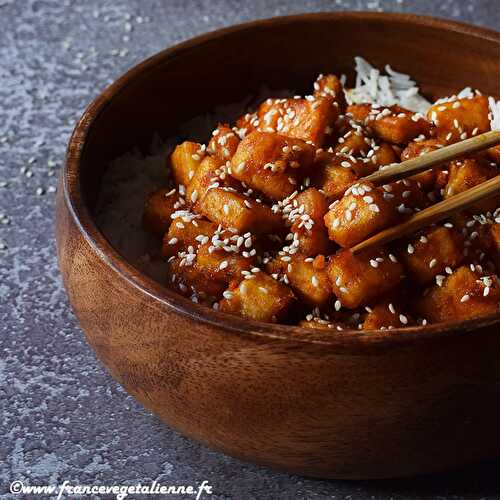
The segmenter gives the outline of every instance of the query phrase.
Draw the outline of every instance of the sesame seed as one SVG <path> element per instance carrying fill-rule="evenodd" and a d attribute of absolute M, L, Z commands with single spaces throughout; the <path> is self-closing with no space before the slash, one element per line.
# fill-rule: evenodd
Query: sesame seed
<path fill-rule="evenodd" d="M 401 314 L 399 315 L 399 319 L 401 323 L 406 325 L 408 323 L 408 319 L 405 315 Z"/>
<path fill-rule="evenodd" d="M 470 295 L 468 294 L 464 294 L 460 300 L 461 303 L 465 303 L 466 302 L 470 299 Z"/>

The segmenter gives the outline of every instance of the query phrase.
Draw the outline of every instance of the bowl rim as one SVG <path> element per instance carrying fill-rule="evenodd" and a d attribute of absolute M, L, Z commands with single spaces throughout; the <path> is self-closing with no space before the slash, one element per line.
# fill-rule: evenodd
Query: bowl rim
<path fill-rule="evenodd" d="M 70 138 L 61 175 L 62 196 L 72 218 L 85 241 L 103 263 L 141 293 L 149 297 L 157 307 L 165 307 L 193 320 L 242 335 L 256 336 L 302 344 L 322 344 L 351 350 L 371 346 L 394 346 L 426 340 L 435 340 L 468 333 L 500 323 L 500 314 L 496 313 L 466 320 L 387 330 L 358 330 L 352 329 L 324 331 L 286 325 L 259 322 L 220 312 L 195 303 L 162 285 L 138 270 L 114 249 L 100 230 L 81 195 L 79 172 L 88 137 L 95 123 L 114 97 L 120 93 L 137 77 L 167 58 L 175 57 L 210 40 L 265 26 L 321 20 L 338 21 L 342 19 L 405 23 L 411 25 L 431 27 L 489 40 L 500 44 L 500 32 L 460 22 L 414 14 L 386 13 L 359 11 L 341 11 L 298 14 L 261 19 L 234 25 L 205 33 L 169 47 L 147 58 L 127 71 L 106 88 L 90 103 L 77 123 Z M 309 337 L 303 333 L 309 332 Z"/>

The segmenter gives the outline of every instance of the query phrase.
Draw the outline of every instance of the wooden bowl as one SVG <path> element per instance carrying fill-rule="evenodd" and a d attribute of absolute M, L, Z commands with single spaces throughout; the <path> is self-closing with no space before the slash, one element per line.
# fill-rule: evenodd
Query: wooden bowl
<path fill-rule="evenodd" d="M 386 63 L 413 76 L 431 96 L 446 95 L 469 85 L 495 95 L 500 79 L 500 34 L 458 23 L 407 15 L 344 12 L 294 16 L 254 22 L 209 33 L 163 51 L 129 71 L 108 88 L 87 109 L 71 137 L 57 198 L 57 241 L 59 262 L 69 298 L 91 346 L 112 375 L 138 400 L 176 430 L 203 443 L 241 459 L 300 474 L 326 478 L 382 478 L 433 472 L 489 457 L 500 452 L 500 316 L 394 331 L 312 333 L 300 328 L 247 321 L 198 306 L 143 275 L 114 250 L 96 226 L 93 212 L 102 174 L 109 161 L 138 145 L 145 150 L 156 130 L 166 137 L 175 133 L 178 124 L 223 104 L 237 101 L 266 84 L 272 88 L 306 90 L 319 72 L 353 73 L 353 56 L 360 54 L 379 67 Z"/>

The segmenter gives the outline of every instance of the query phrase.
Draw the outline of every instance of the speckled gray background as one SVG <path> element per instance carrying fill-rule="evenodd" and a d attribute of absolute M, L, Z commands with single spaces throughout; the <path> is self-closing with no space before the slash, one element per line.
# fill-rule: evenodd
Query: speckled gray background
<path fill-rule="evenodd" d="M 56 484 L 68 480 L 75 484 L 124 484 L 157 479 L 164 484 L 195 484 L 207 479 L 214 489 L 213 499 L 437 498 L 500 498 L 500 462 L 491 462 L 449 474 L 413 480 L 371 482 L 314 481 L 245 464 L 205 448 L 173 432 L 137 404 L 107 374 L 85 342 L 66 299 L 57 270 L 53 233 L 54 185 L 68 139 L 77 117 L 96 94 L 126 69 L 168 45 L 212 29 L 250 19 L 298 12 L 342 9 L 401 10 L 450 17 L 496 28 L 500 27 L 500 2 L 493 0 L 314 1 L 310 0 L 267 1 L 135 0 L 0 0 L 0 409 L 0 496 L 11 497 L 7 493 L 9 482 L 17 478 L 28 484 Z"/>

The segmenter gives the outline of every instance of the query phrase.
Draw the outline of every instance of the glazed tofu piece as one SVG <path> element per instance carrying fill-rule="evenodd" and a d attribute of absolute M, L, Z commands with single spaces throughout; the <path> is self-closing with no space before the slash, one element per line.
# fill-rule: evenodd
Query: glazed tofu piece
<path fill-rule="evenodd" d="M 327 253 L 330 246 L 327 229 L 324 224 L 324 217 L 328 209 L 328 203 L 324 195 L 315 188 L 308 188 L 293 199 L 292 204 L 294 208 L 289 218 L 292 223 L 291 231 L 294 235 L 294 240 L 299 241 L 298 248 L 300 253 L 305 256 L 313 256 Z"/>
<path fill-rule="evenodd" d="M 322 265 L 318 264 L 319 259 L 306 259 L 301 256 L 285 257 L 286 261 L 281 257 L 274 259 L 266 265 L 266 271 L 275 278 L 280 279 L 286 277 L 285 281 L 293 290 L 298 298 L 310 307 L 324 307 L 328 302 L 332 296 L 332 288 L 326 270 L 326 265 L 324 259 L 322 259 Z"/>
<path fill-rule="evenodd" d="M 258 120 L 258 130 L 265 132 L 275 132 L 285 136 L 296 138 L 313 144 L 319 147 L 323 145 L 325 138 L 333 133 L 335 123 L 339 115 L 339 105 L 332 96 L 322 95 L 301 99 L 267 99 L 259 108 L 257 112 Z"/>
<path fill-rule="evenodd" d="M 353 309 L 372 303 L 398 286 L 404 277 L 404 270 L 402 265 L 398 262 L 396 257 L 385 249 L 380 249 L 355 255 L 348 250 L 342 250 L 331 257 L 327 269 L 334 295 L 339 299 L 341 305 L 349 309 Z"/>
<path fill-rule="evenodd" d="M 396 212 L 401 216 L 407 216 L 412 214 L 416 211 L 423 209 L 429 205 L 429 200 L 418 181 L 407 178 L 388 184 L 382 186 L 383 194 L 384 199 L 392 204 Z"/>
<path fill-rule="evenodd" d="M 186 188 L 186 201 L 194 206 L 195 210 L 197 209 L 196 203 L 203 198 L 209 187 L 212 186 L 226 185 L 226 181 L 221 178 L 221 175 L 225 177 L 225 169 L 223 163 L 218 159 L 213 156 L 206 156 L 202 161 Z"/>
<path fill-rule="evenodd" d="M 471 98 L 455 99 L 447 102 L 435 104 L 429 108 L 427 115 L 428 119 L 432 121 L 435 127 L 437 138 L 448 143 L 452 143 L 460 141 L 485 132 L 490 130 L 489 109 L 488 99 L 484 96 L 480 95 L 476 95 Z"/>
<path fill-rule="evenodd" d="M 385 198 L 383 190 L 374 186 L 370 183 L 354 184 L 340 200 L 332 204 L 324 219 L 330 239 L 344 248 L 350 247 L 394 223 L 397 219 L 397 213 L 394 209 L 392 203 Z"/>
<path fill-rule="evenodd" d="M 255 274 L 253 278 L 249 279 L 244 279 L 239 282 L 234 281 L 224 293 L 224 297 L 219 304 L 219 309 L 224 312 L 236 314 L 248 319 L 252 320 L 275 323 L 284 320 L 291 309 L 295 301 L 295 297 L 291 289 L 285 285 L 275 280 L 267 274 L 262 271 Z"/>
<path fill-rule="evenodd" d="M 332 74 L 325 75 L 319 75 L 314 84 L 314 96 L 331 96 L 338 105 L 339 113 L 344 113 L 346 109 L 346 100 L 343 85 L 337 76 Z"/>
<path fill-rule="evenodd" d="M 217 229 L 217 225 L 212 222 L 200 219 L 199 217 L 187 211 L 179 211 L 172 214 L 176 217 L 172 221 L 168 231 L 164 234 L 162 249 L 162 255 L 166 257 L 176 256 L 181 251 L 185 250 L 191 247 L 195 249 L 203 242 L 211 237 Z"/>
<path fill-rule="evenodd" d="M 410 142 L 402 152 L 401 155 L 401 160 L 404 161 L 425 155 L 431 152 L 439 149 L 445 146 L 445 142 L 438 139 L 433 138 L 419 141 Z"/>
<path fill-rule="evenodd" d="M 411 142 L 401 153 L 401 161 L 409 160 L 429 153 L 445 146 L 444 142 L 437 139 L 427 139 L 427 140 L 415 142 Z M 432 190 L 435 186 L 437 178 L 437 170 L 431 169 L 428 170 L 409 177 L 411 179 L 421 183 L 422 188 L 428 191 Z"/>
<path fill-rule="evenodd" d="M 233 189 L 225 187 L 223 188 L 210 188 L 205 194 L 197 203 L 197 207 L 198 211 L 212 221 L 226 228 L 233 228 L 240 234 L 250 232 L 255 234 L 272 233 L 280 232 L 284 228 L 283 219 L 279 214 L 273 212 L 269 206 L 263 203 L 237 192 Z"/>
<path fill-rule="evenodd" d="M 301 180 L 310 169 L 315 157 L 316 148 L 300 140 L 273 133 L 259 132 L 252 132 L 241 141 L 231 162 L 231 175 L 248 186 L 263 193 L 268 197 L 274 200 L 280 200 L 289 196 L 296 190 Z"/>
<path fill-rule="evenodd" d="M 373 130 L 374 134 L 383 140 L 393 144 L 406 144 L 421 135 L 427 136 L 430 134 L 431 124 L 423 117 L 416 113 L 414 113 L 399 106 L 393 106 L 377 110 L 378 114 L 371 118 L 375 114 L 373 109 L 367 120 L 367 125 Z"/>
<path fill-rule="evenodd" d="M 453 161 L 450 165 L 448 182 L 444 192 L 444 198 L 448 198 L 456 194 L 460 193 L 486 181 L 491 178 L 496 176 L 499 172 L 498 168 L 480 159 L 471 158 Z"/>
<path fill-rule="evenodd" d="M 462 160 L 456 160 L 450 164 L 448 182 L 444 190 L 444 199 L 465 191 L 494 177 L 499 174 L 499 169 L 490 163 L 478 158 L 469 158 Z M 483 211 L 494 210 L 499 206 L 500 201 L 499 196 L 479 202 L 468 210 L 483 212 Z"/>
<path fill-rule="evenodd" d="M 357 122 L 362 123 L 366 121 L 369 116 L 372 109 L 372 105 L 368 103 L 363 103 L 359 104 L 352 104 L 347 107 L 346 112 L 348 116 Z"/>
<path fill-rule="evenodd" d="M 399 253 L 400 260 L 404 264 L 409 276 L 417 282 L 421 284 L 426 284 L 432 282 L 435 278 L 438 283 L 442 281 L 449 270 L 455 268 L 463 261 L 464 257 L 463 251 L 464 243 L 461 234 L 452 228 L 442 227 L 438 227 L 425 231 L 424 233 L 408 242 Z"/>
<path fill-rule="evenodd" d="M 399 162 L 399 158 L 391 145 L 383 141 L 380 145 L 376 145 L 368 152 L 368 156 L 360 161 L 353 163 L 353 169 L 358 177 L 364 177 L 378 170 L 383 166 Z"/>
<path fill-rule="evenodd" d="M 413 320 L 406 312 L 397 298 L 392 297 L 376 303 L 373 307 L 369 308 L 368 313 L 365 318 L 363 324 L 363 330 L 382 329 L 390 329 L 407 327 L 413 325 Z"/>
<path fill-rule="evenodd" d="M 491 161 L 495 162 L 500 168 L 500 146 L 497 146 L 492 148 L 488 149 L 488 155 Z"/>
<path fill-rule="evenodd" d="M 192 179 L 206 153 L 205 148 L 201 144 L 189 141 L 185 141 L 174 149 L 169 159 L 171 169 L 175 182 L 179 185 L 187 186 Z"/>
<path fill-rule="evenodd" d="M 184 256 L 171 258 L 167 264 L 167 283 L 177 291 L 185 296 L 194 296 L 202 302 L 212 303 L 220 298 L 227 285 L 225 282 L 215 279 L 215 277 L 209 275 L 198 267 L 195 262 L 188 259 Z"/>
<path fill-rule="evenodd" d="M 416 302 L 416 311 L 428 321 L 436 322 L 466 319 L 500 311 L 500 289 L 497 275 L 484 275 L 479 271 L 473 270 L 469 267 L 463 266 L 455 271 L 442 282 L 440 287 L 438 283 L 426 291 Z"/>
<path fill-rule="evenodd" d="M 248 255 L 244 256 L 240 253 L 232 251 L 228 252 L 223 248 L 216 248 L 211 240 L 199 246 L 197 253 L 195 265 L 207 278 L 216 280 L 224 284 L 224 289 L 228 286 L 231 280 L 235 279 L 239 281 L 243 276 L 243 272 L 250 274 L 250 270 L 255 268 L 256 262 L 256 257 Z M 233 236 L 228 232 L 220 234 L 220 239 Z"/>
<path fill-rule="evenodd" d="M 497 271 L 500 271 L 500 223 L 494 223 L 489 226 L 489 236 L 490 242 L 488 248 L 490 249 L 489 256 L 490 258 L 495 264 Z"/>
<path fill-rule="evenodd" d="M 492 221 L 485 222 L 483 218 L 476 217 L 467 219 L 462 226 L 461 233 L 464 235 L 465 243 L 464 255 L 466 256 L 466 261 L 475 264 L 479 264 L 492 271 L 500 271 L 500 224 Z"/>
<path fill-rule="evenodd" d="M 234 155 L 240 141 L 239 136 L 230 128 L 228 124 L 219 124 L 217 128 L 212 133 L 212 137 L 208 146 L 208 152 L 223 162 L 229 161 Z"/>
<path fill-rule="evenodd" d="M 365 156 L 371 149 L 374 142 L 364 131 L 361 127 L 356 128 L 350 128 L 338 139 L 338 143 L 334 148 L 334 152 L 346 155 L 351 155 L 356 157 Z"/>
<path fill-rule="evenodd" d="M 147 199 L 144 210 L 143 217 L 143 225 L 148 232 L 161 236 L 168 230 L 172 221 L 171 216 L 175 211 L 179 209 L 182 204 L 179 198 L 179 195 L 176 189 L 162 188 L 150 194 Z"/>
<path fill-rule="evenodd" d="M 406 144 L 421 135 L 428 136 L 431 130 L 431 125 L 423 116 L 396 105 L 388 107 L 376 107 L 371 105 L 361 104 L 362 105 L 349 106 L 348 111 L 355 120 L 362 122 L 373 131 L 374 135 L 383 140 L 392 144 Z"/>
<path fill-rule="evenodd" d="M 313 176 L 313 185 L 322 191 L 329 199 L 337 199 L 343 196 L 346 190 L 357 181 L 358 178 L 353 168 L 359 161 L 341 154 L 334 154 L 326 152 L 322 152 L 317 155 L 315 166 L 315 172 Z"/>

